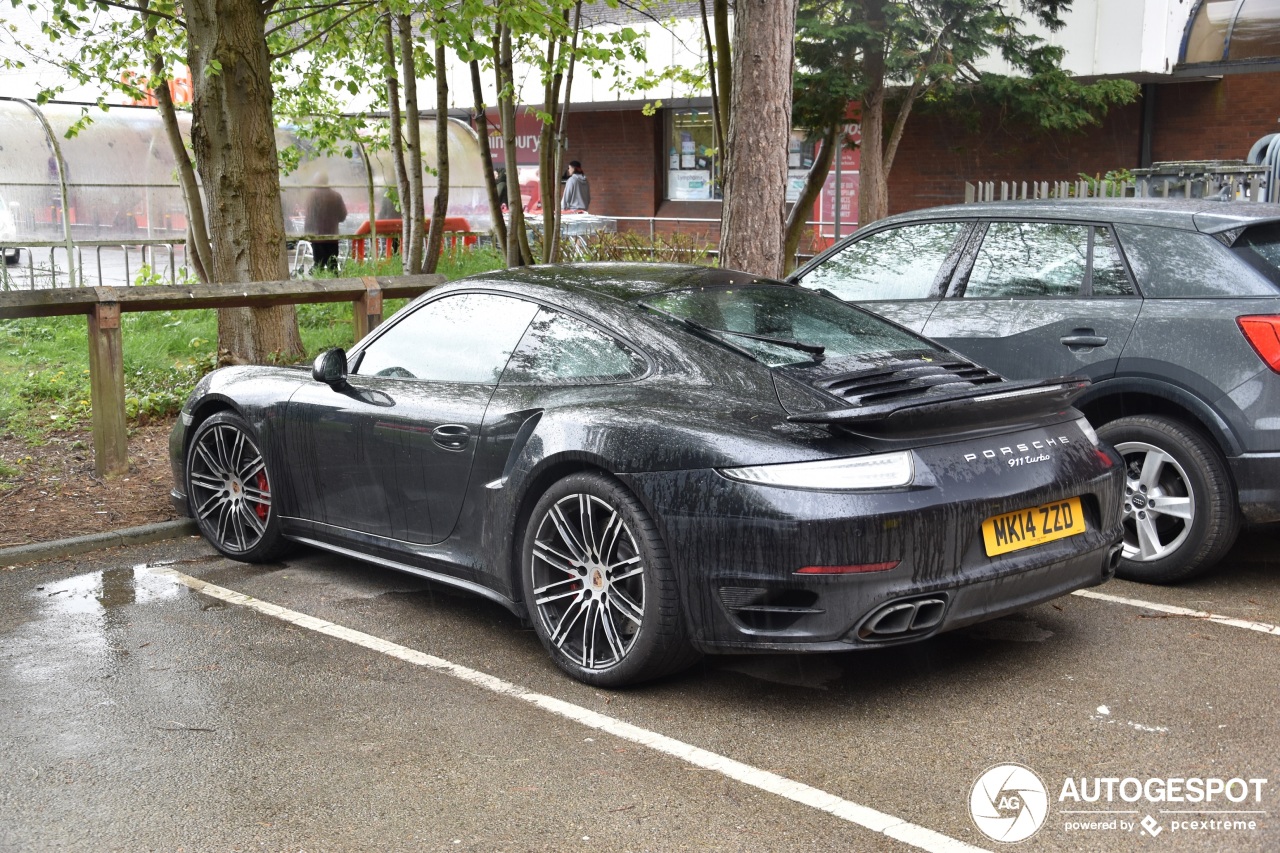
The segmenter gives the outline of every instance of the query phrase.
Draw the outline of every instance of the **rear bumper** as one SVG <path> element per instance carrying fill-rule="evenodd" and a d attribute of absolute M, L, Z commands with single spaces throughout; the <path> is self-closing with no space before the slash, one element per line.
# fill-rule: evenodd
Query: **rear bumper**
<path fill-rule="evenodd" d="M 1239 508 L 1245 520 L 1251 523 L 1267 523 L 1280 521 L 1280 453 L 1257 453 L 1243 455 L 1228 460 L 1237 489 Z"/>
<path fill-rule="evenodd" d="M 1113 574 L 1121 535 L 1123 468 L 1099 465 L 1087 474 L 1009 478 L 1000 484 L 984 478 L 929 488 L 856 494 L 806 492 L 733 482 L 712 471 L 624 476 L 658 522 L 675 566 L 694 644 L 704 652 L 852 650 L 905 643 L 1008 613 L 1108 580 Z M 993 557 L 987 555 L 980 530 L 984 517 L 1079 496 L 1088 524 L 1084 533 Z M 886 610 L 916 604 L 927 616 L 900 633 L 873 630 Z M 846 574 L 799 574 L 800 567 L 895 563 L 893 569 Z"/>

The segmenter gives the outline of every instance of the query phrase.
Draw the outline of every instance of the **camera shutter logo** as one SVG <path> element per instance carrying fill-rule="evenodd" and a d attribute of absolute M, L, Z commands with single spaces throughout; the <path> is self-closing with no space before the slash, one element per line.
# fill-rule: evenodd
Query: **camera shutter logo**
<path fill-rule="evenodd" d="M 976 781 L 970 794 L 970 811 L 974 824 L 983 834 L 996 841 L 1012 843 L 1026 840 L 1038 832 L 1048 816 L 1049 802 L 1047 791 L 1041 779 L 1029 768 L 1016 764 L 1001 764 L 989 768 Z"/>

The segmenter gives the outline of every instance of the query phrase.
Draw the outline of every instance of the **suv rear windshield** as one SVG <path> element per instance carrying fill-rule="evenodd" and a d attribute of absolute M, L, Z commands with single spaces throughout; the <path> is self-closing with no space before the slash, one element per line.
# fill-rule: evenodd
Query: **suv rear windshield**
<path fill-rule="evenodd" d="M 1245 258 L 1247 262 L 1262 273 L 1275 284 L 1280 285 L 1280 223 L 1269 223 L 1246 229 L 1233 245 L 1233 249 Z"/>
<path fill-rule="evenodd" d="M 926 350 L 941 351 L 937 346 L 860 309 L 807 289 L 784 284 L 732 287 L 706 287 L 669 291 L 645 297 L 640 304 L 653 310 L 699 326 L 726 343 L 750 353 L 756 359 L 772 367 L 811 361 L 815 356 L 795 347 L 822 348 L 821 357 L 834 359 L 871 353 Z"/>

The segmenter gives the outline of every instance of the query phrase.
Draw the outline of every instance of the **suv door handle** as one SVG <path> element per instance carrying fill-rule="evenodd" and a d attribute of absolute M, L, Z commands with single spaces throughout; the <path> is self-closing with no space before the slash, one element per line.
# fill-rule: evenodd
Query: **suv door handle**
<path fill-rule="evenodd" d="M 1074 334 L 1061 337 L 1059 342 L 1069 347 L 1084 347 L 1089 348 L 1105 346 L 1110 341 L 1108 337 L 1091 334 Z M 1080 332 L 1092 332 L 1092 330 L 1076 330 Z"/>
<path fill-rule="evenodd" d="M 439 446 L 447 450 L 458 451 L 465 449 L 470 439 L 470 430 L 465 425 L 447 424 L 438 427 L 432 431 L 432 440 Z"/>

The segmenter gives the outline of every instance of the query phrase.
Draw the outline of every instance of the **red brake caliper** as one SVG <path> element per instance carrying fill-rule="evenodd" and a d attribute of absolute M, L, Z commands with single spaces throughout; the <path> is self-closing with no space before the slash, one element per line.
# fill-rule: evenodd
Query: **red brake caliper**
<path fill-rule="evenodd" d="M 264 472 L 261 471 L 256 474 L 256 484 L 260 492 L 265 496 L 270 497 L 270 492 L 269 485 Z M 257 503 L 254 508 L 255 512 L 259 519 L 265 521 L 269 513 L 269 504 L 263 503 Z"/>

